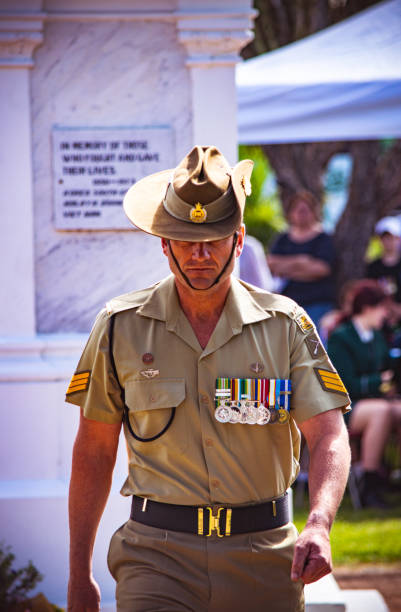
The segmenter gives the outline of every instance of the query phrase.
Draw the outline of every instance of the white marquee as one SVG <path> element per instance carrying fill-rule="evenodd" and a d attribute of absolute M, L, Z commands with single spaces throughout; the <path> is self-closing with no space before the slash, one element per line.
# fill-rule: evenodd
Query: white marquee
<path fill-rule="evenodd" d="M 245 144 L 339 140 L 376 139 L 386 137 L 401 137 L 401 0 L 388 0 L 372 7 L 344 21 L 302 40 L 239 64 L 236 70 L 239 142 Z"/>

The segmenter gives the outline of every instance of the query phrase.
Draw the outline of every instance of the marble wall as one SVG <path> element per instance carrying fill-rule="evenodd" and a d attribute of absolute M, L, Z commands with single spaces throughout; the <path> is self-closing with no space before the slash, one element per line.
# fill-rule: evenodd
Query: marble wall
<path fill-rule="evenodd" d="M 4 264 L 1 271 L 0 358 L 0 538 L 12 547 L 19 568 L 31 558 L 45 578 L 38 588 L 54 603 L 65 607 L 68 571 L 67 495 L 73 443 L 79 420 L 79 408 L 63 404 L 65 391 L 85 343 L 96 313 L 110 297 L 154 283 L 168 273 L 167 261 L 161 251 L 159 240 L 134 229 L 94 230 L 57 230 L 54 223 L 53 138 L 54 128 L 107 128 L 163 126 L 171 128 L 173 143 L 164 167 L 174 167 L 194 144 L 217 144 L 233 164 L 236 160 L 237 141 L 234 69 L 240 48 L 249 40 L 252 16 L 251 0 L 87 0 L 0 0 L 0 132 L 6 145 L 0 149 L 0 176 L 3 188 L 0 210 L 0 256 Z M 117 494 L 126 476 L 125 444 L 120 443 L 112 491 L 99 528 L 94 554 L 94 571 L 102 591 L 102 610 L 114 610 L 114 582 L 109 574 L 105 554 L 111 534 L 128 516 L 130 501 Z"/>
<path fill-rule="evenodd" d="M 33 147 L 36 316 L 38 332 L 84 332 L 89 330 L 96 313 L 110 297 L 153 283 L 168 273 L 167 263 L 159 248 L 158 239 L 134 230 L 108 231 L 55 231 L 53 221 L 53 200 L 51 132 L 54 124 L 73 127 L 168 125 L 178 137 L 170 154 L 170 163 L 173 168 L 191 146 L 191 123 L 192 117 L 189 74 L 184 62 L 184 50 L 177 41 L 175 24 L 137 21 L 88 22 L 70 21 L 45 24 L 42 46 L 37 49 L 31 78 Z"/>

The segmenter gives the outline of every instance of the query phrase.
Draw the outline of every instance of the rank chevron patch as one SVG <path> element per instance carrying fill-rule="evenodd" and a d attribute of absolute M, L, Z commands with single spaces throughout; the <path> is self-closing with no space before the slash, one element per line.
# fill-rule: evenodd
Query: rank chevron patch
<path fill-rule="evenodd" d="M 70 395 L 76 392 L 81 391 L 85 391 L 88 389 L 90 378 L 91 371 L 84 371 L 82 372 L 78 372 L 74 374 L 71 380 L 67 390 L 66 395 Z"/>
<path fill-rule="evenodd" d="M 332 371 L 320 368 L 313 368 L 321 385 L 323 389 L 329 392 L 340 393 L 338 394 L 347 395 L 347 391 L 339 376 L 337 372 Z"/>

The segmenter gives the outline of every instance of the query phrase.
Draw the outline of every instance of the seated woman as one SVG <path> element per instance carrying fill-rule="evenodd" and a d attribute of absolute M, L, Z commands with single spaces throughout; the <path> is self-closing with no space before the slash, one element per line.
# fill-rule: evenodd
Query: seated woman
<path fill-rule="evenodd" d="M 361 502 L 365 506 L 383 507 L 385 505 L 380 493 L 382 482 L 380 470 L 384 448 L 394 421 L 399 419 L 401 404 L 394 396 L 394 387 L 392 383 L 394 378 L 388 346 L 380 330 L 387 315 L 388 298 L 384 291 L 373 281 L 366 281 L 359 284 L 353 294 L 349 318 L 330 335 L 328 342 L 328 352 L 350 395 L 353 403 L 353 409 L 348 418 L 349 432 L 361 435 L 361 466 L 363 471 L 360 483 Z"/>

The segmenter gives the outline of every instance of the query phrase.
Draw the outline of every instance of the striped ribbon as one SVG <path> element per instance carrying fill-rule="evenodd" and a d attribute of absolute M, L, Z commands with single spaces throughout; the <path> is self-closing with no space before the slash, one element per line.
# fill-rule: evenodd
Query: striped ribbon
<path fill-rule="evenodd" d="M 283 397 L 283 401 L 282 405 L 285 410 L 289 411 L 290 407 L 290 402 L 291 386 L 291 382 L 288 378 L 283 381 L 284 383 L 284 392 L 281 396 L 282 399 Z"/>
<path fill-rule="evenodd" d="M 226 399 L 232 401 L 248 400 L 267 405 L 271 408 L 283 408 L 288 411 L 290 407 L 291 381 L 288 379 L 263 379 L 241 378 L 225 378 L 221 377 L 216 379 L 216 392 L 215 394 L 216 406 L 220 400 Z"/>

